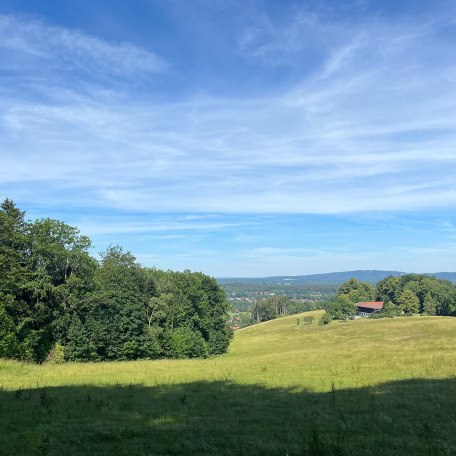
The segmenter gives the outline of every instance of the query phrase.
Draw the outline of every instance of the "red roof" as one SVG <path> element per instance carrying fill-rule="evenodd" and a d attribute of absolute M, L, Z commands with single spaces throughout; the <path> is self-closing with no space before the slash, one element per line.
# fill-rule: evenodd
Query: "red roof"
<path fill-rule="evenodd" d="M 360 307 L 372 309 L 376 310 L 380 310 L 383 308 L 384 302 L 359 302 L 355 304 L 355 306 Z"/>

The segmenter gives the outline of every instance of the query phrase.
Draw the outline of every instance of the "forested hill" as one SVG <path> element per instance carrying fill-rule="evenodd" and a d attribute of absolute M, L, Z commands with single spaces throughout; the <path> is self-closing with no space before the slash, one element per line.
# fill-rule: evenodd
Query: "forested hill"
<path fill-rule="evenodd" d="M 395 271 L 369 270 L 358 270 L 354 271 L 335 272 L 329 273 L 294 276 L 275 276 L 259 278 L 218 278 L 217 281 L 222 285 L 232 283 L 286 283 L 286 282 L 299 284 L 306 283 L 330 283 L 341 284 L 352 278 L 354 278 L 360 281 L 367 282 L 374 284 L 384 279 L 389 276 L 401 276 L 409 274 L 405 272 Z M 456 272 L 440 272 L 436 273 L 425 273 L 425 275 L 433 276 L 439 279 L 449 280 L 456 283 Z"/>
<path fill-rule="evenodd" d="M 227 322 L 229 306 L 223 291 L 213 278 L 200 273 L 165 271 L 142 267 L 130 252 L 126 252 L 119 246 L 111 246 L 96 259 L 89 254 L 91 243 L 87 237 L 80 234 L 78 229 L 57 220 L 39 219 L 32 222 L 25 219 L 25 213 L 19 210 L 11 200 L 6 199 L 0 206 L 0 358 L 13 358 L 25 361 L 94 361 L 145 358 L 177 358 L 200 357 L 226 352 L 232 332 Z"/>

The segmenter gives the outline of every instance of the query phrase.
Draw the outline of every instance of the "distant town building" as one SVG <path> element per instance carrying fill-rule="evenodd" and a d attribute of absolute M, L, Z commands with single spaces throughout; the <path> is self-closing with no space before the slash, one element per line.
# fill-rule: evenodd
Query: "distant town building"
<path fill-rule="evenodd" d="M 363 317 L 369 317 L 373 314 L 378 313 L 380 313 L 383 308 L 384 302 L 359 302 L 354 304 L 356 306 L 358 310 L 358 314 Z"/>

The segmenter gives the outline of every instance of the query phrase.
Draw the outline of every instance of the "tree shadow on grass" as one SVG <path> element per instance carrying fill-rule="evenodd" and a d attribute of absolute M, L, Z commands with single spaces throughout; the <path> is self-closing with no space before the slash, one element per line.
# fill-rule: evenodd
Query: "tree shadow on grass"
<path fill-rule="evenodd" d="M 9 455 L 232 455 L 456 455 L 456 379 L 440 380 L 412 380 L 386 383 L 377 387 L 345 390 L 334 389 L 327 393 L 298 392 L 291 389 L 270 389 L 255 385 L 242 385 L 226 382 L 200 382 L 152 387 L 138 385 L 101 387 L 91 386 L 72 386 L 0 391 L 0 454 Z"/>

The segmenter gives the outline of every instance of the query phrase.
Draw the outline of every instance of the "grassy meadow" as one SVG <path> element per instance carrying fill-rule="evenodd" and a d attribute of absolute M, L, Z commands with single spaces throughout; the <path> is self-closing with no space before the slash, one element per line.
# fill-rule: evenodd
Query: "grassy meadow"
<path fill-rule="evenodd" d="M 227 354 L 207 359 L 33 365 L 0 360 L 0 454 L 11 455 L 181 455 L 186 454 L 289 455 L 455 455 L 456 449 L 456 319 L 449 317 L 421 317 L 335 322 L 327 326 L 305 325 L 302 317 L 313 314 L 318 320 L 319 311 L 282 318 L 237 331 Z"/>

